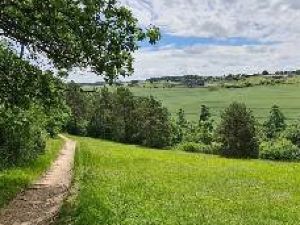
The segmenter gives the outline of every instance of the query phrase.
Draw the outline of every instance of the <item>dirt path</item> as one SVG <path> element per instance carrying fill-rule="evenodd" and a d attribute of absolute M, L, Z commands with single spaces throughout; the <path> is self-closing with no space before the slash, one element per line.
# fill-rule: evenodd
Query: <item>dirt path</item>
<path fill-rule="evenodd" d="M 67 194 L 71 184 L 73 163 L 74 161 L 75 147 L 76 143 L 62 136 L 61 137 L 65 140 L 65 144 L 58 157 L 51 167 L 40 180 L 36 182 L 29 188 L 17 196 L 0 214 L 0 225 L 45 225 L 50 223 L 58 213 L 63 201 Z"/>

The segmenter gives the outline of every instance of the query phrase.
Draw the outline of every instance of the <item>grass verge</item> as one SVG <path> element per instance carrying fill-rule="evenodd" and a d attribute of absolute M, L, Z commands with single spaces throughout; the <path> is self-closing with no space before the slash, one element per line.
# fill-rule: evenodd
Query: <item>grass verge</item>
<path fill-rule="evenodd" d="M 2 207 L 18 193 L 25 188 L 45 172 L 50 166 L 53 161 L 54 161 L 63 145 L 64 141 L 59 138 L 55 139 L 50 139 L 47 141 L 46 150 L 44 154 L 39 156 L 38 159 L 30 163 L 26 166 L 12 168 L 0 171 L 0 208 Z"/>

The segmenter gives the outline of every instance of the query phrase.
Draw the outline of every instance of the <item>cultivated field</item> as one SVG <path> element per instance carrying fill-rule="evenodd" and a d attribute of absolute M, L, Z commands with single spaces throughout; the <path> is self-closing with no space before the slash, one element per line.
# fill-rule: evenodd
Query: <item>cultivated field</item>
<path fill-rule="evenodd" d="M 152 95 L 158 99 L 160 99 L 165 106 L 169 109 L 172 114 L 176 113 L 182 107 L 185 111 L 188 119 L 193 120 L 198 120 L 199 111 L 202 104 L 204 104 L 211 108 L 213 116 L 218 117 L 224 108 L 234 101 L 242 102 L 246 103 L 248 107 L 252 109 L 256 118 L 262 121 L 267 117 L 272 105 L 276 104 L 281 107 L 283 112 L 289 121 L 298 120 L 300 117 L 300 84 L 285 84 L 287 85 L 265 86 L 259 86 L 247 88 L 235 89 L 218 88 L 214 89 L 206 88 L 135 88 L 130 89 L 137 95 L 142 96 L 147 96 Z"/>
<path fill-rule="evenodd" d="M 156 224 L 172 225 L 177 224 L 220 225 L 294 225 L 300 223 L 299 203 L 300 199 L 300 164 L 274 162 L 254 160 L 241 160 L 225 159 L 220 157 L 171 151 L 161 151 L 120 144 L 88 138 L 74 138 L 79 143 L 76 159 L 75 195 L 65 204 L 58 224 L 94 225 L 123 224 L 131 225 Z"/>

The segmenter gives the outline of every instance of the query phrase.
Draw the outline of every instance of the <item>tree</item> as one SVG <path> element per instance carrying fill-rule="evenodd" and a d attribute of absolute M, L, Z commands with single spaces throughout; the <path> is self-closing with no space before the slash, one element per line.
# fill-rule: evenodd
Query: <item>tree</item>
<path fill-rule="evenodd" d="M 0 44 L 0 137 L 0 166 L 19 165 L 36 158 L 39 154 L 43 152 L 45 145 L 45 137 L 47 133 L 54 137 L 57 134 L 68 115 L 68 109 L 65 102 L 64 95 L 64 85 L 61 80 L 54 76 L 52 72 L 48 71 L 43 72 L 38 67 L 30 65 L 29 63 L 21 59 L 13 52 Z"/>
<path fill-rule="evenodd" d="M 100 93 L 96 92 L 90 93 L 90 96 L 84 95 L 79 91 L 71 91 L 69 94 L 68 103 L 70 106 L 72 112 L 71 125 L 77 125 L 77 126 L 67 126 L 68 129 L 78 128 L 78 122 L 79 121 L 84 121 L 79 128 L 87 131 L 87 135 L 97 138 L 101 138 L 126 143 L 138 144 L 153 147 L 162 148 L 170 145 L 173 137 L 173 128 L 169 116 L 168 110 L 161 105 L 161 103 L 152 98 L 140 97 L 135 97 L 129 89 L 123 87 L 119 87 L 113 91 L 112 91 L 107 88 L 102 88 Z M 87 104 L 83 102 L 91 102 Z M 79 133 L 81 135 L 85 134 Z"/>
<path fill-rule="evenodd" d="M 137 130 L 135 126 L 136 122 L 136 118 L 133 112 L 138 107 L 135 103 L 134 97 L 130 90 L 126 88 L 122 87 L 118 87 L 115 91 L 111 92 L 106 88 L 101 89 L 101 95 L 96 94 L 95 101 L 96 111 L 95 109 L 93 117 L 90 121 L 90 132 L 93 131 L 90 135 L 97 137 L 101 137 L 115 141 L 126 143 L 132 143 L 133 139 L 132 137 L 136 134 Z"/>
<path fill-rule="evenodd" d="M 206 105 L 202 105 L 201 108 L 200 112 L 199 125 L 203 127 L 208 131 L 211 132 L 213 129 L 213 121 L 211 119 L 211 114 L 208 107 Z"/>
<path fill-rule="evenodd" d="M 125 7 L 119 5 L 116 0 L 47 0 L 43 1 L 35 0 L 26 1 L 2 0 L 0 4 L 0 29 L 1 35 L 17 42 L 28 49 L 34 55 L 41 52 L 45 54 L 57 68 L 87 67 L 99 75 L 103 75 L 107 79 L 112 82 L 119 75 L 125 76 L 131 74 L 133 70 L 132 62 L 133 62 L 132 52 L 138 49 L 138 42 L 147 39 L 153 45 L 160 37 L 159 28 L 152 26 L 144 31 L 137 25 L 138 21 L 133 15 L 131 11 Z M 22 47 L 22 52 L 21 57 L 24 52 Z"/>
<path fill-rule="evenodd" d="M 217 132 L 218 137 L 220 142 L 223 144 L 223 148 L 221 152 L 223 156 L 231 157 L 244 158 L 257 158 L 259 153 L 258 148 L 257 138 L 256 137 L 255 120 L 250 110 L 248 110 L 245 104 L 237 103 L 233 103 L 221 114 L 221 121 L 218 127 Z"/>
<path fill-rule="evenodd" d="M 211 118 L 211 114 L 208 107 L 206 105 L 202 105 L 201 108 L 200 112 L 199 127 L 196 129 L 197 131 L 195 136 L 198 136 L 198 140 L 206 144 L 210 144 L 211 143 L 213 134 L 212 135 L 213 127 L 213 122 Z"/>
<path fill-rule="evenodd" d="M 83 135 L 83 136 L 87 134 L 87 130 L 86 130 L 88 122 L 90 118 L 90 116 L 93 111 L 93 109 L 92 98 L 88 92 L 84 92 L 80 86 L 73 81 L 71 81 L 67 86 L 66 97 L 66 101 L 69 107 L 71 112 L 69 113 L 71 114 L 66 126 L 67 131 L 71 134 L 78 135 Z"/>
<path fill-rule="evenodd" d="M 6 109 L 17 109 L 27 110 L 31 109 L 33 105 L 38 105 L 46 116 L 44 117 L 47 121 L 46 129 L 53 136 L 57 133 L 59 129 L 65 121 L 67 117 L 68 111 L 64 97 L 65 86 L 61 80 L 54 76 L 52 72 L 48 71 L 43 72 L 37 67 L 21 59 L 13 52 L 0 44 L 0 100 L 0 104 Z"/>
<path fill-rule="evenodd" d="M 205 105 L 201 105 L 200 116 L 200 117 L 199 121 L 201 122 L 208 121 L 211 115 L 209 111 L 209 108 Z"/>
<path fill-rule="evenodd" d="M 135 143 L 150 147 L 159 148 L 163 148 L 171 145 L 172 137 L 173 133 L 172 132 L 172 125 L 170 119 L 170 115 L 167 109 L 162 106 L 161 102 L 157 101 L 152 97 L 138 97 L 135 101 L 136 106 L 134 112 L 132 113 L 132 117 L 135 118 L 135 128 L 136 132 L 133 136 L 135 140 Z"/>
<path fill-rule="evenodd" d="M 4 46 L 0 44 L 0 105 L 2 104 L 6 107 L 19 107 L 25 109 L 29 107 L 33 103 L 42 105 L 47 112 L 52 107 L 61 107 L 65 98 L 61 98 L 64 94 L 64 85 L 62 81 L 56 77 L 49 71 L 42 72 L 38 67 L 30 65 L 31 64 L 19 58 L 15 53 Z"/>
<path fill-rule="evenodd" d="M 119 141 L 127 143 L 133 143 L 133 141 L 132 140 L 136 133 L 137 129 L 135 126 L 136 118 L 134 112 L 134 110 L 138 107 L 136 103 L 135 98 L 132 92 L 127 88 L 121 87 L 123 88 L 119 88 L 115 91 L 116 99 L 116 107 L 115 112 L 119 113 L 118 114 L 118 117 L 121 118 L 121 124 L 122 129 L 118 129 L 121 136 L 119 136 Z"/>
<path fill-rule="evenodd" d="M 45 146 L 45 134 L 46 118 L 44 113 L 40 106 L 36 105 L 32 105 L 31 107 L 25 110 L 17 107 L 5 108 L 0 107 L 0 169 L 9 166 L 22 165 L 29 161 L 34 159 L 40 154 L 44 152 Z"/>
<path fill-rule="evenodd" d="M 113 127 L 114 122 L 116 119 L 115 120 L 115 115 L 116 111 L 114 109 L 115 104 L 113 103 L 115 102 L 113 94 L 106 87 L 101 89 L 101 93 L 96 93 L 94 96 L 94 109 L 92 114 L 89 120 L 88 129 L 88 135 L 97 138 L 102 138 L 106 139 L 113 140 L 113 130 L 115 129 L 119 129 L 119 127 Z"/>
<path fill-rule="evenodd" d="M 266 76 L 269 75 L 269 72 L 265 70 L 262 72 L 262 75 Z"/>
<path fill-rule="evenodd" d="M 275 104 L 272 108 L 268 119 L 264 124 L 266 135 L 269 138 L 273 138 L 282 131 L 285 130 L 286 126 L 285 119 L 286 119 L 285 117 L 278 106 L 276 105 Z"/>
<path fill-rule="evenodd" d="M 182 108 L 180 109 L 179 110 L 177 114 L 177 124 L 182 128 L 187 128 L 188 126 L 188 121 L 186 119 L 185 112 Z"/>
<path fill-rule="evenodd" d="M 175 123 L 176 133 L 175 142 L 178 143 L 182 142 L 186 132 L 189 126 L 189 124 L 187 120 L 186 121 L 185 111 L 183 109 L 179 109 Z"/>

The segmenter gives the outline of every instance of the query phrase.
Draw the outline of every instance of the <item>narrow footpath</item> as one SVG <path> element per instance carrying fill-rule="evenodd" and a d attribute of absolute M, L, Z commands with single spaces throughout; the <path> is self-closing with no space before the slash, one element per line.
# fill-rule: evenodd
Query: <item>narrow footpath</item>
<path fill-rule="evenodd" d="M 57 159 L 53 163 L 50 169 L 37 181 L 27 189 L 18 195 L 15 199 L 10 202 L 10 204 L 0 212 L 0 225 L 48 225 L 54 220 L 57 215 L 70 188 L 72 179 L 74 159 L 76 143 L 68 138 L 61 136 L 65 141 L 65 143 Z"/>

